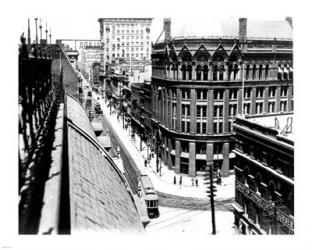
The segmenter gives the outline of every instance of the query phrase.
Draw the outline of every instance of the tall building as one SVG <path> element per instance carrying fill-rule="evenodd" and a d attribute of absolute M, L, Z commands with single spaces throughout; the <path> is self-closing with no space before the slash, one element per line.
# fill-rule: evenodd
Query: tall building
<path fill-rule="evenodd" d="M 208 29 L 198 29 L 197 25 L 184 25 L 176 35 L 170 33 L 174 30 L 169 19 L 164 19 L 164 39 L 153 46 L 152 63 L 152 80 L 151 84 L 152 98 L 152 136 L 154 145 L 158 145 L 162 161 L 177 173 L 183 173 L 192 176 L 200 175 L 205 169 L 206 162 L 213 160 L 215 166 L 219 168 L 223 176 L 227 176 L 230 170 L 231 162 L 235 156 L 231 137 L 232 124 L 237 114 L 243 114 L 247 116 L 259 116 L 271 114 L 287 113 L 293 111 L 293 66 L 292 62 L 293 52 L 292 27 L 288 21 L 248 21 L 245 17 L 238 20 L 231 20 L 222 22 L 219 27 L 205 26 L 220 32 L 211 37 L 204 33 Z"/>
<path fill-rule="evenodd" d="M 293 125 L 293 119 L 292 115 L 275 115 L 264 117 L 243 119 L 237 117 L 233 127 L 235 134 L 234 138 L 235 142 L 235 151 L 236 156 L 235 161 L 235 203 L 233 204 L 235 217 L 235 224 L 240 234 L 294 234 L 294 144 L 292 127 Z"/>
<path fill-rule="evenodd" d="M 100 39 L 104 46 L 104 51 L 102 61 L 105 65 L 113 62 L 123 64 L 126 71 L 129 71 L 129 67 L 137 67 L 145 62 L 149 62 L 151 58 L 151 30 L 152 18 L 99 18 L 98 20 L 100 24 Z"/>

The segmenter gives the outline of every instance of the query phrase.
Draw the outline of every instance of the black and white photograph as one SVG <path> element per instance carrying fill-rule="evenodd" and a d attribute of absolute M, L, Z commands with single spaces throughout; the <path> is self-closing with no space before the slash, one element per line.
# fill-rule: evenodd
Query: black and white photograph
<path fill-rule="evenodd" d="M 10 46 L 4 56 L 4 66 L 11 69 L 5 73 L 2 128 L 4 132 L 2 145 L 3 161 L 1 185 L 4 196 L 3 206 L 0 247 L 4 249 L 182 249 L 211 247 L 221 249 L 291 249 L 300 245 L 308 247 L 308 235 L 312 232 L 308 212 L 310 206 L 309 179 L 311 172 L 308 157 L 310 124 L 308 94 L 310 88 L 309 69 L 305 70 L 300 54 L 310 39 L 302 40 L 305 33 L 310 33 L 308 21 L 301 14 L 294 1 L 165 1 L 42 1 L 30 0 L 25 2 L 11 3 L 10 9 L 15 11 L 2 16 L 3 34 Z"/>

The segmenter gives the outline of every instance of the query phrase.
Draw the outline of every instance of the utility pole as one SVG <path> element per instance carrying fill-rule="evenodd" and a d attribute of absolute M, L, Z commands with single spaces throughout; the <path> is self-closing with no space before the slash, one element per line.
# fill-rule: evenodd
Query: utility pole
<path fill-rule="evenodd" d="M 211 209 L 212 223 L 212 234 L 215 235 L 216 233 L 215 213 L 214 200 L 216 190 L 216 186 L 213 184 L 217 182 L 216 181 L 214 175 L 213 165 L 213 161 L 209 161 L 207 162 L 206 171 L 204 175 L 204 184 L 207 185 L 207 189 L 206 193 L 207 193 L 209 198 L 210 198 Z"/>
<path fill-rule="evenodd" d="M 38 45 L 38 39 L 37 26 L 37 22 L 38 18 L 35 18 L 36 30 L 36 45 Z"/>

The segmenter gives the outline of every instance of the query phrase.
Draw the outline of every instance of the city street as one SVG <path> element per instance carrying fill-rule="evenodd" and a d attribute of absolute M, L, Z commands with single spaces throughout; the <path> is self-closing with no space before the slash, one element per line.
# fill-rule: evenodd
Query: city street
<path fill-rule="evenodd" d="M 112 145 L 116 150 L 119 145 L 122 160 L 125 171 L 125 175 L 131 187 L 133 193 L 137 193 L 137 180 L 142 170 L 149 175 L 157 191 L 159 202 L 160 217 L 151 219 L 146 229 L 147 232 L 160 232 L 171 231 L 177 233 L 181 232 L 192 233 L 198 233 L 206 235 L 211 234 L 211 227 L 204 224 L 206 226 L 201 226 L 203 220 L 211 221 L 210 200 L 206 198 L 205 187 L 200 179 L 200 187 L 191 186 L 190 178 L 184 177 L 186 183 L 181 187 L 166 180 L 171 173 L 166 170 L 166 166 L 163 166 L 163 174 L 161 179 L 151 167 L 146 169 L 143 164 L 147 153 L 145 144 L 143 144 L 143 149 L 140 153 L 139 146 L 139 137 L 134 141 L 130 139 L 129 132 L 123 129 L 122 130 L 121 119 L 118 123 L 116 114 L 110 114 L 105 102 L 100 97 L 100 101 L 104 114 L 103 123 L 104 127 L 109 129 Z M 218 196 L 220 201 L 216 200 L 215 204 L 216 216 L 219 221 L 217 221 L 217 233 L 232 235 L 236 233 L 233 226 L 234 218 L 231 204 L 234 200 L 233 196 L 226 191 L 234 185 L 224 185 L 224 190 Z M 93 96 L 96 100 L 99 96 L 94 93 Z"/>
<path fill-rule="evenodd" d="M 151 220 L 146 229 L 147 233 L 160 233 L 165 234 L 170 232 L 176 234 L 183 233 L 201 235 L 211 235 L 212 230 L 211 227 L 211 215 L 210 211 L 206 210 L 193 209 L 171 208 L 173 207 L 160 206 L 159 208 L 161 216 L 158 218 Z M 232 235 L 236 234 L 233 225 L 234 216 L 232 212 L 228 211 L 216 211 L 216 233 L 224 235 Z M 202 222 L 206 221 L 206 223 Z"/>

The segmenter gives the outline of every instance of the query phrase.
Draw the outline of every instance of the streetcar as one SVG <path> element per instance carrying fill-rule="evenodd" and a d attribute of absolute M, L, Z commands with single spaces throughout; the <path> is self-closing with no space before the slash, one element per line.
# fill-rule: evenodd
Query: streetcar
<path fill-rule="evenodd" d="M 145 201 L 149 218 L 152 218 L 159 217 L 158 201 L 158 197 L 156 192 L 149 177 L 145 174 L 141 174 L 139 178 L 138 179 L 138 193 L 139 197 L 142 197 Z"/>

